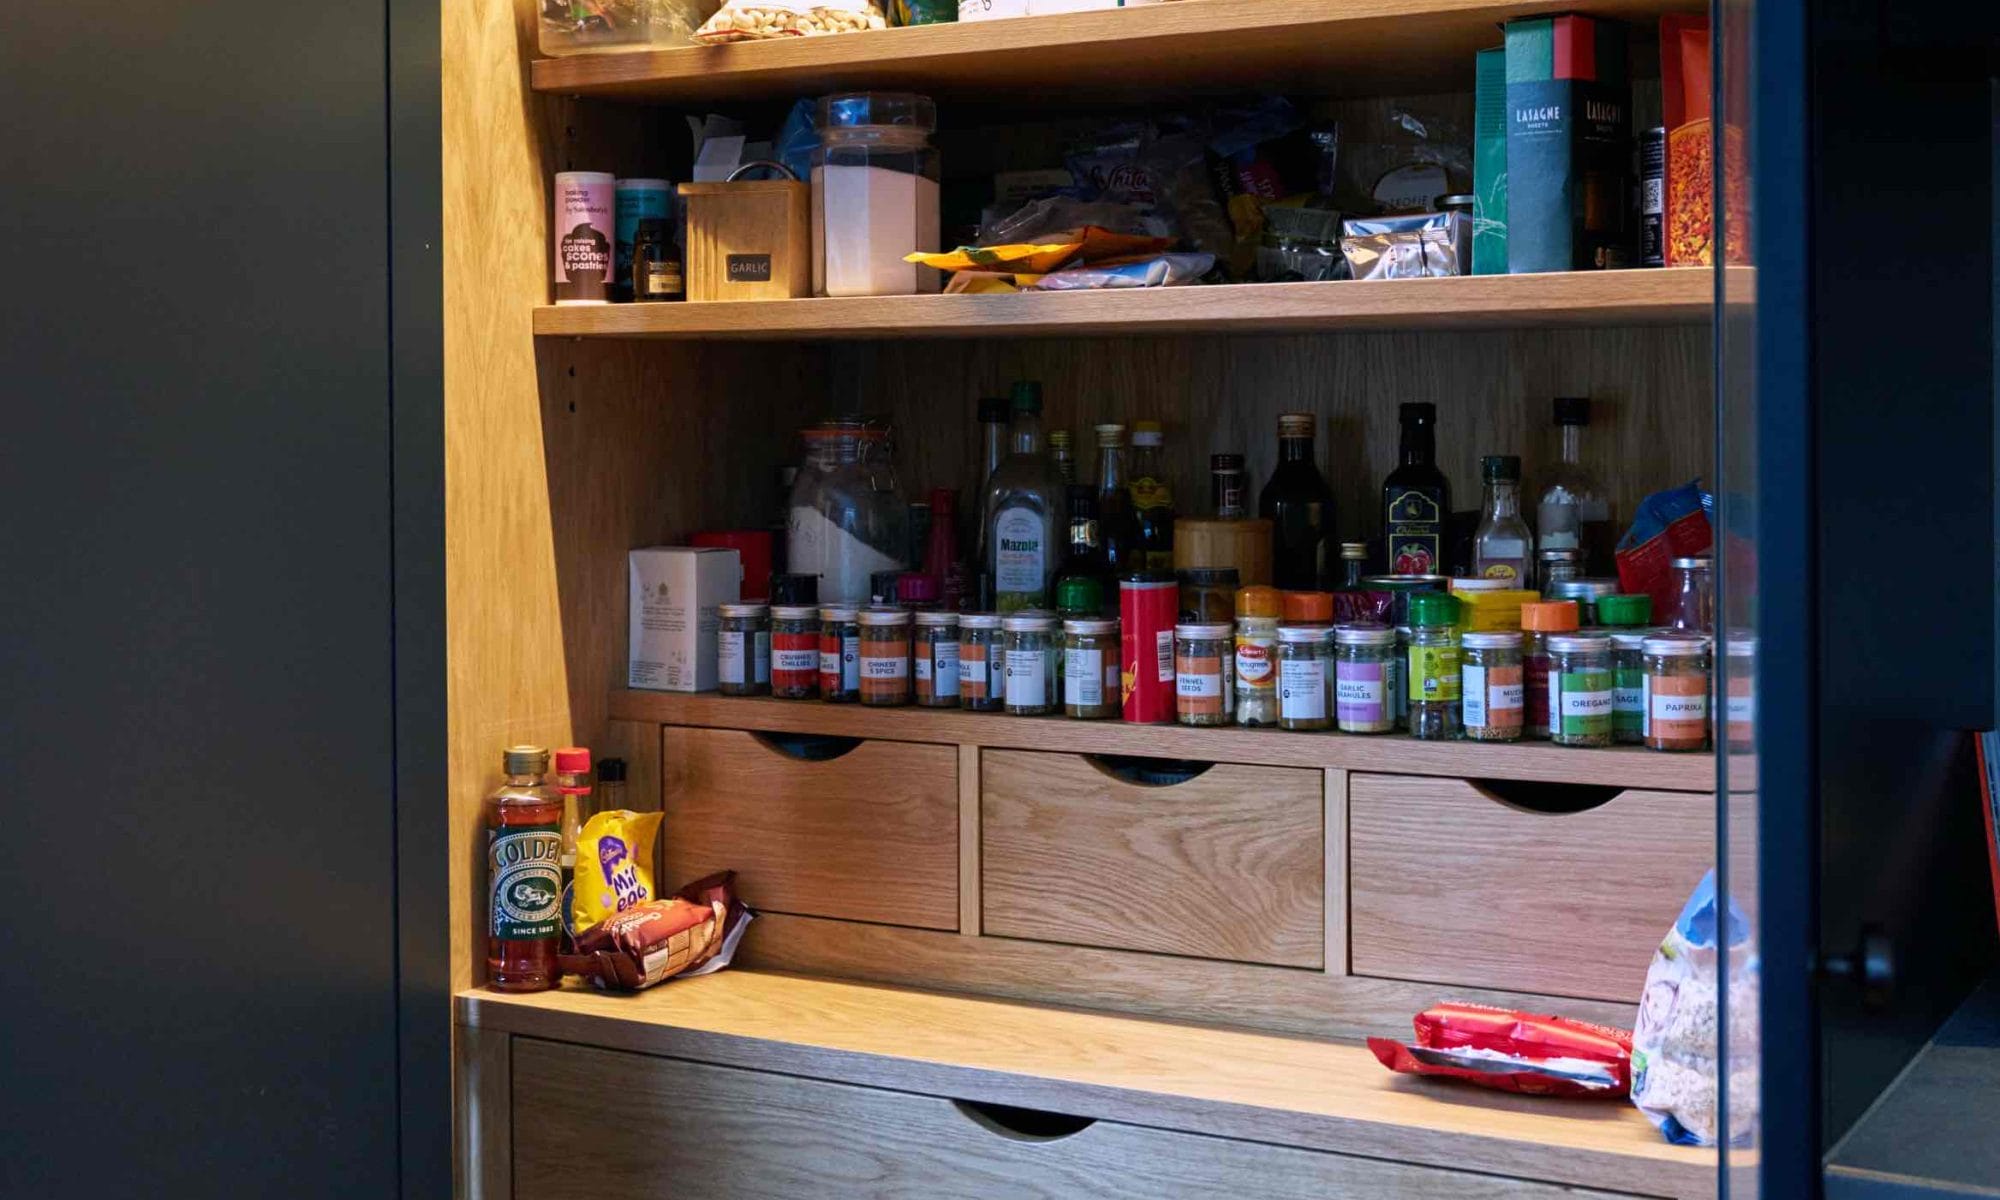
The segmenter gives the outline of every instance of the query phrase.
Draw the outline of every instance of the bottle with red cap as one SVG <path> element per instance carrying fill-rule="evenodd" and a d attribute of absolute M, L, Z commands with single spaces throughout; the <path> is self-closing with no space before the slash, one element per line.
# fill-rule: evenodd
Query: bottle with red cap
<path fill-rule="evenodd" d="M 562 800 L 561 835 L 561 900 L 562 948 L 565 953 L 573 951 L 573 894 L 574 874 L 582 822 L 586 819 L 592 782 L 592 765 L 589 749 L 582 747 L 565 747 L 557 750 L 554 756 L 557 791 Z"/>

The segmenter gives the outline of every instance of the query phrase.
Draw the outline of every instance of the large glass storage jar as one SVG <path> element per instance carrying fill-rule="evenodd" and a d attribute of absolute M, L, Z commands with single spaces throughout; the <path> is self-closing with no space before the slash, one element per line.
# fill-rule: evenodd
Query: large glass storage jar
<path fill-rule="evenodd" d="M 888 429 L 857 420 L 836 420 L 801 431 L 806 451 L 787 504 L 787 565 L 792 572 L 819 576 L 819 599 L 825 604 L 866 605 L 871 600 L 870 579 L 877 572 L 900 572 L 908 568 L 909 510 L 898 493 Z"/>
<path fill-rule="evenodd" d="M 936 125 L 935 107 L 927 97 L 897 93 L 851 93 L 822 97 L 818 103 L 819 144 L 812 153 L 811 180 L 815 294 L 822 296 L 878 296 L 936 292 L 941 285 L 941 272 L 904 262 L 906 254 L 939 250 L 939 157 L 929 138 Z"/>

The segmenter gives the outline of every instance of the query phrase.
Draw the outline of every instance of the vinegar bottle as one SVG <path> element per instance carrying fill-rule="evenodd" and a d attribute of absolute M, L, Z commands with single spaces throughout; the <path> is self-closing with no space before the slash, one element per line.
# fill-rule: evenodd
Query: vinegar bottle
<path fill-rule="evenodd" d="M 517 746 L 506 749 L 503 764 L 506 782 L 489 796 L 487 804 L 489 903 L 488 986 L 496 990 L 519 992 L 546 990 L 556 986 L 562 851 L 562 800 L 547 782 L 550 752 L 541 746 Z"/>

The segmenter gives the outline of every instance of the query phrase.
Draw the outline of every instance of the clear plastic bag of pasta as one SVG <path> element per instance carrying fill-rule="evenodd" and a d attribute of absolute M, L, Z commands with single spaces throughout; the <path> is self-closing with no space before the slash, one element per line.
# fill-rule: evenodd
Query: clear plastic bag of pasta
<path fill-rule="evenodd" d="M 728 0 L 693 36 L 697 42 L 710 44 L 863 31 L 887 27 L 881 6 L 869 0 Z"/>

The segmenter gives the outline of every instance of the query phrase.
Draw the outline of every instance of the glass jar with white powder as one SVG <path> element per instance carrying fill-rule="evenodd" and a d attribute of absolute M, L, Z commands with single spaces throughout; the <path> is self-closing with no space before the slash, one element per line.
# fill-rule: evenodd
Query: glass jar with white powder
<path fill-rule="evenodd" d="M 786 535 L 787 564 L 792 572 L 819 576 L 819 601 L 828 604 L 863 605 L 870 603 L 870 578 L 876 573 L 908 570 L 909 511 L 897 488 L 887 429 L 854 420 L 835 420 L 801 431 L 807 453 L 789 494 Z"/>
<path fill-rule="evenodd" d="M 819 99 L 817 127 L 821 140 L 812 155 L 811 175 L 815 294 L 822 296 L 879 296 L 937 292 L 941 284 L 941 272 L 904 262 L 906 254 L 939 250 L 939 156 L 929 139 L 936 126 L 935 106 L 928 97 L 897 93 L 847 93 Z"/>

